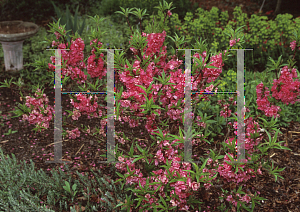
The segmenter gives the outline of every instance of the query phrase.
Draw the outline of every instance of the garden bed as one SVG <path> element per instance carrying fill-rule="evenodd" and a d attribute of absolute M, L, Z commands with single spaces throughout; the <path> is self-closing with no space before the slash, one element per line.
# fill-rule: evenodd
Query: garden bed
<path fill-rule="evenodd" d="M 111 164 L 100 163 L 105 160 L 106 137 L 96 133 L 95 127 L 100 128 L 100 119 L 96 118 L 90 119 L 86 115 L 82 115 L 75 123 L 65 112 L 73 108 L 70 103 L 68 94 L 62 94 L 61 104 L 63 110 L 63 129 L 68 130 L 77 128 L 81 131 L 80 138 L 72 139 L 64 137 L 62 144 L 62 159 L 68 163 L 69 171 L 65 176 L 56 177 L 50 170 L 54 170 L 59 173 L 59 168 L 66 170 L 61 163 L 45 163 L 54 160 L 54 120 L 50 121 L 49 128 L 42 132 L 33 133 L 34 126 L 29 125 L 28 121 L 21 121 L 22 117 L 11 118 L 15 115 L 12 111 L 20 108 L 18 103 L 25 104 L 25 96 L 34 96 L 32 89 L 32 84 L 37 85 L 28 77 L 23 79 L 24 81 L 20 87 L 12 83 L 18 81 L 22 73 L 32 72 L 32 67 L 14 75 L 4 72 L 4 68 L 0 73 L 0 82 L 9 81 L 10 86 L 0 88 L 0 137 L 0 148 L 5 156 L 14 154 L 20 166 L 1 163 L 1 170 L 5 170 L 4 174 L 0 173 L 0 190 L 6 191 L 7 187 L 12 188 L 13 198 L 20 204 L 27 202 L 20 199 L 19 190 L 28 188 L 27 192 L 37 196 L 39 200 L 34 203 L 38 205 L 47 205 L 54 211 L 70 211 L 70 207 L 75 206 L 76 211 L 92 211 L 92 206 L 98 205 L 97 211 L 106 211 L 106 201 L 101 198 L 107 189 L 112 197 L 109 201 L 114 206 L 122 202 L 126 202 L 125 194 L 132 195 L 132 200 L 136 198 L 134 194 L 119 187 L 111 189 L 104 183 L 88 188 L 98 193 L 88 194 L 87 186 L 75 172 L 89 176 L 94 175 L 89 181 L 99 182 L 98 179 L 103 177 L 106 182 L 117 181 L 120 177 L 115 173 L 119 171 Z M 292 120 L 276 128 L 281 131 L 276 141 L 285 141 L 281 145 L 287 147 L 292 150 L 270 149 L 261 161 L 273 163 L 279 169 L 285 168 L 279 174 L 283 179 L 278 177 L 276 181 L 274 175 L 270 174 L 266 167 L 262 168 L 262 175 L 252 178 L 245 183 L 243 190 L 251 197 L 256 191 L 260 196 L 266 199 L 255 205 L 254 211 L 300 211 L 300 202 L 299 198 L 300 182 L 299 164 L 300 152 L 299 148 L 300 136 L 300 122 Z M 221 211 L 232 208 L 227 200 L 220 200 L 219 195 L 223 190 L 232 191 L 239 187 L 235 182 L 213 181 L 213 185 L 207 190 L 203 187 L 199 188 L 194 195 L 202 204 L 194 204 L 195 209 L 190 208 L 189 211 L 195 212 L 200 205 L 202 211 Z M 145 128 L 146 120 L 141 121 L 139 126 L 134 128 L 115 119 L 115 131 L 117 136 L 125 135 L 127 141 L 124 145 L 116 139 L 116 143 L 119 147 L 118 152 L 128 155 L 133 141 L 137 140 L 143 143 L 156 143 Z M 214 141 L 210 143 L 202 141 L 197 145 L 193 145 L 193 159 L 200 161 L 200 157 L 206 158 L 207 151 L 213 150 L 222 155 L 226 155 L 221 143 L 227 139 L 234 136 L 234 130 L 228 126 L 226 121 L 226 126 L 222 128 L 220 133 L 215 136 L 210 136 L 206 139 Z M 49 179 L 49 188 L 46 179 L 43 185 L 27 177 L 18 179 L 19 175 L 24 168 L 21 161 L 25 161 L 29 165 L 31 159 L 34 164 L 34 171 L 42 170 Z M 76 182 L 78 191 L 73 202 L 62 188 L 66 181 L 72 185 Z M 54 95 L 53 85 L 43 84 L 44 92 L 49 99 L 50 105 L 54 105 Z M 183 129 L 183 124 L 172 120 L 169 124 L 169 132 L 174 135 L 179 135 L 179 126 Z M 255 80 L 255 76 L 262 79 L 263 74 L 247 70 L 246 81 Z M 48 192 L 53 189 L 58 195 L 53 204 L 48 204 Z M 98 105 L 106 106 L 104 96 L 98 95 Z M 263 116 L 260 110 L 258 114 L 253 119 L 263 127 L 262 121 L 258 118 Z M 139 167 L 145 177 L 149 174 L 145 167 Z M 32 171 L 27 171 L 27 176 L 39 179 Z M 26 206 L 27 211 L 37 210 L 35 205 Z M 101 169 L 100 178 L 96 177 L 93 172 Z M 262 131 L 263 139 L 269 141 L 267 133 Z M 213 114 L 212 110 L 208 109 L 207 113 L 212 113 L 214 120 L 218 115 Z M 127 51 L 126 57 L 132 59 L 133 55 Z M 155 148 L 150 150 L 151 155 L 156 154 Z M 213 124 L 209 130 L 217 132 Z M 1 162 L 7 161 L 0 154 Z M 275 131 L 270 131 L 271 137 L 275 135 Z M 85 127 L 90 128 L 90 132 L 85 131 Z M 139 151 L 135 147 L 134 151 L 137 155 Z M 54 178 L 58 184 L 50 182 Z M 251 209 L 251 203 L 247 203 L 247 207 Z M 120 212 L 120 207 L 114 210 Z M 179 207 L 173 210 L 179 212 Z M 40 74 L 46 74 L 45 70 Z M 250 101 L 246 98 L 246 104 Z M 138 211 L 136 208 L 131 211 Z M 236 211 L 233 206 L 232 211 Z M 119 186 L 120 182 L 115 184 Z M 0 201 L 0 210 L 2 205 Z"/>

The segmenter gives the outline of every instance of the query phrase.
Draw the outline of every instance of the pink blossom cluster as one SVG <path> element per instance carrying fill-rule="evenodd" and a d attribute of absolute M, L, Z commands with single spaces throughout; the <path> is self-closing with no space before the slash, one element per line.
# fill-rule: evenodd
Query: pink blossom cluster
<path fill-rule="evenodd" d="M 258 123 L 254 121 L 252 117 L 250 117 L 245 120 L 245 121 L 247 128 L 246 127 L 245 142 L 245 150 L 247 150 L 249 154 L 252 154 L 255 150 L 254 151 L 254 146 L 257 146 L 262 140 L 263 138 L 261 133 L 255 140 L 251 138 L 251 135 L 249 134 L 254 134 L 260 132 L 261 128 L 260 128 Z M 234 138 L 230 138 L 225 141 L 227 144 L 231 143 Z M 237 130 L 237 122 L 234 122 L 234 125 Z M 237 135 L 237 131 L 234 131 L 235 135 Z M 237 140 L 236 143 L 237 145 Z"/>
<path fill-rule="evenodd" d="M 166 32 L 164 31 L 161 33 L 152 33 L 147 36 L 147 47 L 148 47 L 146 51 L 146 55 L 148 56 L 153 54 L 158 53 L 160 52 L 160 48 L 163 46 L 163 42 L 164 42 L 166 36 Z M 167 47 L 165 45 L 163 48 L 163 51 L 165 51 Z"/>
<path fill-rule="evenodd" d="M 76 98 L 81 102 L 78 103 L 73 101 L 75 100 L 71 99 L 70 101 L 72 105 L 73 105 L 75 109 L 73 112 L 72 119 L 74 120 L 78 120 L 78 119 L 81 115 L 81 113 L 84 114 L 88 115 L 88 119 L 92 113 L 93 117 L 102 117 L 102 110 L 99 109 L 98 114 L 99 112 L 99 116 L 98 115 L 96 111 L 98 107 L 97 100 L 98 98 L 95 94 L 94 98 L 94 102 L 95 103 L 91 104 L 92 96 L 89 96 L 87 99 L 87 95 L 83 94 L 76 94 Z M 107 122 L 106 119 L 102 119 L 100 122 L 101 126 L 101 128 L 99 132 L 104 136 L 106 136 L 106 134 L 104 130 L 105 127 Z"/>
<path fill-rule="evenodd" d="M 241 196 L 239 193 L 236 193 L 236 196 L 240 198 L 240 201 L 248 203 L 251 201 L 251 197 L 246 194 L 242 197 Z M 229 202 L 231 202 L 236 208 L 237 206 L 237 201 L 233 199 L 235 198 L 232 197 L 232 195 L 228 195 L 230 196 L 227 196 L 226 200 Z"/>
<path fill-rule="evenodd" d="M 72 137 L 72 139 L 76 139 L 76 137 L 80 137 L 80 132 L 77 127 L 76 129 L 75 127 L 75 129 L 71 131 L 68 130 L 66 131 L 69 135 L 70 140 Z"/>
<path fill-rule="evenodd" d="M 84 44 L 83 39 L 79 38 L 72 42 L 69 52 L 64 50 L 62 52 L 62 59 L 67 60 L 66 64 L 67 68 L 66 69 L 62 68 L 62 79 L 65 74 L 71 75 L 72 80 L 77 79 L 77 75 L 81 81 L 77 81 L 78 84 L 82 83 L 87 80 L 87 77 L 81 69 L 87 68 L 88 72 L 92 78 L 97 77 L 101 78 L 106 75 L 106 71 L 102 57 L 104 56 L 102 52 L 97 60 L 95 54 L 96 49 L 94 47 L 97 45 L 98 48 L 101 48 L 102 44 L 99 40 L 97 44 L 97 38 L 90 42 L 90 46 L 92 46 L 91 55 L 88 59 L 88 63 L 87 67 L 83 61 L 83 53 L 85 45 Z M 75 96 L 77 96 L 77 100 L 81 101 L 80 103 L 74 102 L 73 98 L 70 100 L 72 105 L 78 110 L 73 110 L 72 119 L 74 120 L 78 120 L 82 113 L 87 114 L 90 119 L 90 114 L 93 114 L 94 117 L 98 117 L 96 111 L 98 107 L 97 102 L 97 95 L 94 96 L 94 100 L 95 100 L 92 106 L 90 102 L 93 96 L 88 97 L 87 99 L 85 95 L 79 94 Z M 53 42 L 51 46 L 58 45 L 58 49 L 64 49 L 69 45 L 57 42 Z M 104 129 L 106 120 L 101 120 L 101 126 L 100 133 L 106 137 L 103 127 Z M 55 68 L 50 62 L 48 65 L 50 69 L 54 70 Z M 57 41 L 60 37 L 59 33 L 55 33 Z M 54 64 L 55 62 L 55 57 L 50 58 Z M 99 108 L 99 116 L 102 117 L 102 112 Z M 71 67 L 74 66 L 75 68 Z"/>
<path fill-rule="evenodd" d="M 223 110 L 220 111 L 220 116 L 223 116 L 224 118 L 232 116 L 231 115 L 231 110 L 228 110 L 229 106 L 229 104 L 225 104 Z"/>
<path fill-rule="evenodd" d="M 263 110 L 265 113 L 265 115 L 271 117 L 271 116 L 276 117 L 280 117 L 279 113 L 278 115 L 277 113 L 278 111 L 282 111 L 281 110 L 279 106 L 272 105 L 270 108 L 270 103 L 268 100 L 269 94 L 270 92 L 266 86 L 265 88 L 264 97 L 262 98 L 263 83 L 261 82 L 256 88 L 257 98 L 256 103 L 257 101 L 258 108 L 259 110 Z"/>
<path fill-rule="evenodd" d="M 182 170 L 191 170 L 191 163 L 176 163 L 181 161 L 180 157 L 172 157 L 173 159 L 169 170 L 172 174 L 173 171 L 173 177 L 170 179 L 168 178 L 168 174 L 166 170 L 160 169 L 152 172 L 157 176 L 153 176 L 149 178 L 149 183 L 156 182 L 160 182 L 164 185 L 167 185 L 171 179 L 184 177 L 188 180 L 185 182 L 181 181 L 177 181 L 169 184 L 173 189 L 171 190 L 170 195 L 173 198 L 170 201 L 173 206 L 179 206 L 180 210 L 184 210 L 188 211 L 189 207 L 186 204 L 186 200 L 191 194 L 192 196 L 191 190 L 195 191 L 199 189 L 201 183 L 192 182 L 190 177 L 190 173 Z M 137 183 L 136 188 L 140 190 L 139 181 L 143 187 L 146 185 L 146 178 L 143 178 L 143 174 L 140 171 L 140 169 L 135 169 L 135 165 L 136 164 L 132 163 L 133 159 L 125 158 L 119 156 L 118 160 L 126 163 L 120 163 L 116 164 L 116 168 L 127 173 L 127 164 L 130 170 L 131 171 L 135 170 L 134 176 L 128 177 L 126 184 L 130 184 Z M 146 194 L 145 196 L 148 200 L 144 200 L 144 203 L 154 204 L 158 205 L 159 198 L 155 197 L 155 195 Z M 166 197 L 164 190 L 164 186 L 163 186 L 157 191 L 162 197 Z M 155 190 L 160 186 L 156 184 L 154 185 L 149 185 L 151 190 Z M 165 145 L 167 145 L 168 141 L 164 141 Z M 160 161 L 164 160 L 160 156 Z M 168 145 L 172 148 L 170 144 Z M 149 207 L 152 208 L 152 206 Z"/>
<path fill-rule="evenodd" d="M 288 105 L 289 103 L 293 104 L 297 101 L 300 101 L 297 97 L 300 96 L 300 82 L 297 80 L 293 81 L 292 77 L 293 78 L 297 78 L 297 76 L 296 69 L 292 69 L 291 73 L 287 66 L 286 66 L 281 69 L 281 74 L 278 80 L 274 79 L 273 88 L 272 86 L 271 92 L 272 90 L 272 95 L 275 99 L 280 100 L 284 103 Z M 265 89 L 264 96 L 262 99 L 263 87 L 263 83 L 261 82 L 256 88 L 258 109 L 265 111 L 265 115 L 270 117 L 272 116 L 276 117 L 280 117 L 280 115 L 276 113 L 281 110 L 279 106 L 274 106 L 273 104 L 270 108 L 270 103 L 267 98 L 268 97 L 270 92 L 266 86 Z M 281 91 L 278 91 L 278 87 L 279 89 Z"/>
<path fill-rule="evenodd" d="M 29 116 L 29 118 L 27 114 L 23 114 L 23 118 L 22 119 L 23 121 L 28 120 L 30 124 L 37 124 L 43 126 L 41 127 L 49 128 L 49 123 L 52 119 L 52 113 L 54 113 L 55 112 L 53 107 L 49 106 L 48 103 L 49 101 L 48 97 L 46 97 L 46 93 L 45 95 L 44 93 L 40 99 L 41 94 L 41 90 L 39 89 L 38 88 L 35 94 L 35 95 L 37 98 L 38 99 L 28 96 L 26 96 L 26 103 L 25 105 L 30 108 L 33 109 L 32 111 Z M 38 107 L 45 109 L 43 115 L 41 110 L 41 109 Z M 45 103 L 47 105 L 47 109 L 44 108 Z M 44 122 L 42 125 L 40 124 L 43 122 Z M 33 108 L 32 107 L 33 104 Z"/>
<path fill-rule="evenodd" d="M 70 51 L 68 50 L 62 50 L 61 52 L 61 56 L 64 61 L 66 61 L 66 67 L 62 67 L 62 77 L 63 79 L 65 75 L 70 76 L 72 80 L 77 79 L 78 79 L 77 83 L 79 84 L 84 83 L 87 79 L 87 77 L 81 69 L 86 68 L 86 67 L 83 61 L 84 57 L 83 53 L 84 47 L 85 47 L 84 42 L 81 38 L 77 38 L 74 42 L 72 39 L 72 43 L 70 47 Z M 68 45 L 68 43 L 66 44 L 57 42 L 53 42 L 51 46 L 58 45 L 58 49 L 67 49 Z M 50 57 L 53 64 L 51 64 L 50 62 L 48 65 L 49 69 L 53 71 L 55 70 L 55 65 L 54 67 L 55 62 L 55 58 L 56 57 L 52 56 Z"/>
<path fill-rule="evenodd" d="M 72 120 L 73 119 L 74 120 L 78 120 L 78 119 L 81 115 L 81 113 L 77 110 L 73 110 Z"/>
<path fill-rule="evenodd" d="M 296 99 L 300 96 L 300 81 L 298 80 L 293 81 L 293 78 L 297 78 L 297 73 L 295 68 L 291 70 L 292 73 L 290 73 L 290 69 L 289 70 L 287 66 L 284 66 L 281 71 L 281 76 L 280 74 L 279 80 L 274 79 L 274 81 L 272 89 L 271 88 L 272 93 L 272 97 L 277 98 L 275 99 L 280 100 L 287 105 L 290 104 L 288 103 L 294 104 Z M 279 93 L 277 89 L 280 84 L 281 82 L 282 84 Z M 300 101 L 300 99 L 296 100 L 296 101 Z"/>
<path fill-rule="evenodd" d="M 105 128 L 107 123 L 106 119 L 102 119 L 100 122 L 101 128 L 99 130 L 99 134 L 103 136 L 104 137 L 106 137 L 106 131 L 103 129 Z M 90 133 L 90 130 L 87 130 L 88 133 Z"/>
<path fill-rule="evenodd" d="M 201 118 L 200 116 L 197 116 L 197 119 L 195 120 L 198 126 L 205 128 L 206 127 L 206 123 L 204 122 L 200 122 Z"/>
<path fill-rule="evenodd" d="M 295 40 L 290 43 L 290 47 L 292 50 L 293 52 L 296 48 L 296 40 Z M 300 46 L 298 49 L 300 50 Z"/>
<path fill-rule="evenodd" d="M 211 66 L 218 67 L 216 68 L 204 68 L 203 73 L 204 71 L 204 74 L 202 78 L 198 77 L 200 78 L 196 79 L 195 84 L 192 90 L 198 90 L 197 87 L 198 83 L 200 83 L 203 78 L 208 78 L 207 81 L 207 83 L 211 83 L 211 82 L 216 80 L 221 73 L 222 72 L 222 68 L 224 65 L 223 61 L 222 60 L 222 53 L 217 54 L 219 55 L 215 55 L 210 58 Z M 200 59 L 200 55 L 201 57 L 203 62 L 204 62 L 207 55 L 205 50 L 202 54 L 196 53 L 192 56 Z M 193 81 L 194 77 L 192 75 L 192 83 Z M 224 54 L 227 52 L 225 49 Z M 205 62 L 204 67 L 206 64 Z M 201 87 L 200 90 L 202 89 Z M 193 60 L 194 62 L 194 59 Z"/>
<path fill-rule="evenodd" d="M 219 102 L 216 104 L 221 105 L 222 109 L 220 112 L 220 116 L 223 116 L 224 118 L 229 117 L 231 116 L 231 112 L 232 112 L 229 108 L 229 104 L 227 103 L 228 104 L 223 104 L 224 101 L 225 103 L 225 99 L 222 99 L 217 101 Z M 231 102 L 235 99 L 232 97 L 231 97 L 229 98 L 229 102 Z M 236 101 L 235 101 L 232 103 L 234 107 L 236 105 Z"/>
<path fill-rule="evenodd" d="M 182 108 L 178 109 L 171 108 L 172 105 L 177 106 L 178 99 L 182 98 L 182 103 L 184 103 L 185 74 L 182 74 L 179 68 L 175 73 L 173 70 L 181 65 L 182 61 L 177 59 L 177 60 L 172 59 L 167 63 L 164 62 L 166 58 L 166 46 L 162 47 L 162 52 L 158 55 L 158 52 L 162 45 L 165 37 L 165 32 L 161 33 L 151 33 L 150 35 L 142 33 L 143 36 L 147 36 L 148 48 L 145 48 L 146 53 L 143 58 L 146 59 L 147 55 L 154 58 L 154 55 L 161 56 L 160 61 L 156 65 L 164 67 L 165 74 L 170 69 L 170 78 L 169 82 L 176 84 L 171 86 L 175 89 L 173 93 L 170 85 L 164 86 L 165 93 L 159 98 L 165 108 L 167 104 L 169 109 L 164 115 L 174 120 L 181 119 L 181 114 L 185 111 Z M 125 69 L 120 75 L 120 79 L 125 85 L 128 88 L 129 92 L 123 92 L 122 97 L 127 98 L 133 97 L 138 103 L 143 104 L 146 100 L 144 96 L 138 93 L 145 93 L 145 91 L 139 87 L 134 85 L 144 85 L 148 86 L 153 80 L 154 75 L 161 72 L 152 61 L 145 72 L 140 66 L 140 61 L 136 60 L 133 65 L 133 73 L 138 69 L 140 70 L 140 78 L 131 76 L 129 71 Z M 222 71 L 221 67 L 225 64 L 222 63 L 222 52 L 219 55 L 211 57 L 212 65 L 213 65 L 219 68 L 217 69 L 204 68 L 204 77 L 208 77 L 210 81 L 216 79 Z M 157 129 L 157 126 L 152 126 L 155 121 L 155 114 L 147 115 L 146 129 L 153 135 L 152 131 Z M 154 95 L 156 95 L 159 90 L 162 86 L 161 84 L 152 85 L 154 91 Z M 136 111 L 139 108 L 133 106 L 130 101 L 126 102 L 126 106 Z M 193 89 L 197 91 L 197 83 L 201 81 L 200 77 L 193 85 Z M 150 93 L 149 98 L 153 97 L 153 101 L 155 101 L 157 97 Z M 138 52 L 131 46 L 131 50 L 136 54 Z M 199 54 L 197 52 L 194 56 L 199 58 Z M 206 56 L 206 52 L 203 52 L 203 56 Z M 193 75 L 191 81 L 195 81 Z M 129 68 L 126 64 L 124 68 Z M 125 102 L 121 105 L 125 107 Z M 206 88 L 211 90 L 211 87 Z"/>
<path fill-rule="evenodd" d="M 204 90 L 207 92 L 212 92 L 212 91 L 214 87 L 214 85 L 212 84 Z M 217 92 L 218 88 L 215 88 L 215 94 Z"/>
<path fill-rule="evenodd" d="M 67 67 L 66 69 L 62 68 L 63 77 L 65 75 L 71 75 L 72 80 L 78 77 L 83 80 L 76 82 L 79 84 L 85 82 L 87 79 L 87 77 L 81 69 L 86 68 L 88 72 L 92 78 L 97 77 L 101 78 L 106 75 L 106 70 L 104 67 L 104 63 L 102 57 L 104 57 L 103 53 L 101 53 L 99 59 L 95 62 L 96 58 L 94 45 L 98 44 L 98 48 L 101 48 L 102 44 L 101 41 L 97 43 L 97 39 L 95 39 L 90 42 L 90 46 L 94 46 L 91 51 L 91 55 L 88 59 L 88 63 L 87 67 L 83 61 L 84 57 L 83 56 L 84 46 L 85 48 L 84 42 L 81 38 L 77 38 L 74 42 L 73 40 L 69 52 L 65 50 L 62 51 L 62 59 L 67 61 L 66 63 Z M 82 101 L 79 103 L 73 102 L 73 99 L 71 99 L 71 104 L 78 110 L 75 110 L 72 116 L 73 120 L 77 120 L 81 116 L 80 112 L 85 114 L 89 114 L 93 113 L 94 117 L 98 117 L 96 112 L 95 112 L 98 107 L 97 102 L 97 95 L 94 96 L 95 100 L 94 104 L 90 106 L 91 95 L 88 99 L 81 94 L 77 95 L 77 100 Z M 61 44 L 54 42 L 54 44 L 58 44 L 58 49 L 65 49 L 68 44 L 61 43 Z M 48 65 L 51 70 L 55 69 L 54 65 L 49 63 Z M 55 57 L 51 57 L 52 62 L 55 63 Z M 103 111 L 99 110 L 99 116 L 102 117 L 102 112 Z M 59 37 L 56 38 L 59 39 Z"/>
<path fill-rule="evenodd" d="M 97 113 L 95 112 L 98 107 L 97 100 L 98 99 L 96 95 L 94 97 L 94 103 L 92 106 L 91 103 L 92 96 L 89 96 L 87 99 L 86 96 L 88 95 L 80 94 L 76 94 L 77 100 L 81 101 L 78 103 L 73 101 L 75 100 L 71 99 L 70 102 L 74 107 L 76 109 L 80 111 L 74 111 L 73 116 L 72 115 L 73 120 L 78 120 L 78 118 L 80 115 L 80 113 L 87 114 L 91 114 L 92 112 L 94 117 L 98 117 Z M 102 112 L 100 109 L 99 111 L 99 115 L 101 118 L 102 114 Z"/>
<path fill-rule="evenodd" d="M 259 133 L 261 129 L 258 123 L 258 122 L 255 121 L 254 122 L 252 117 L 250 117 L 245 120 L 245 121 L 247 128 L 246 127 L 245 144 L 245 150 L 248 150 L 248 153 L 251 154 L 254 152 L 254 147 L 258 145 L 262 140 L 263 138 L 262 134 L 259 134 L 259 137 L 254 140 L 255 139 L 251 139 L 251 134 Z"/>
<path fill-rule="evenodd" d="M 223 164 L 222 164 L 218 167 L 218 171 L 221 177 L 228 182 L 232 181 L 233 182 L 239 183 L 244 181 L 244 182 L 248 181 L 251 177 L 255 177 L 253 169 L 249 168 L 246 170 L 244 169 L 245 167 L 245 165 L 239 165 L 239 167 L 241 167 L 246 171 L 244 172 L 242 172 L 240 168 L 237 173 L 235 173 L 235 171 L 232 166 L 226 163 L 225 161 L 230 161 L 229 157 L 226 155 L 225 155 Z M 232 153 L 228 153 L 233 159 L 234 157 Z M 246 159 L 245 159 L 245 164 L 248 160 Z M 249 159 L 250 161 L 250 158 L 248 158 Z"/>
<path fill-rule="evenodd" d="M 236 39 L 232 40 L 230 40 L 230 47 L 234 46 L 238 41 L 239 43 L 240 38 L 238 38 L 237 42 Z"/>
<path fill-rule="evenodd" d="M 83 51 L 85 46 L 84 42 L 81 38 L 77 38 L 74 42 L 73 40 L 70 47 L 70 51 L 62 50 L 62 58 L 66 63 L 66 68 L 62 67 L 62 79 L 66 75 L 71 77 L 72 80 L 77 79 L 82 79 L 76 82 L 79 84 L 84 83 L 87 79 L 87 77 L 82 70 L 82 69 L 86 68 L 91 77 L 92 78 L 99 77 L 99 79 L 106 75 L 106 68 L 104 68 L 104 63 L 103 59 L 104 55 L 102 52 L 97 60 L 95 53 L 96 49 L 93 47 L 91 51 L 91 54 L 88 59 L 88 63 L 87 67 L 83 61 L 84 57 Z M 66 49 L 68 46 L 68 42 L 67 44 L 56 42 L 52 42 L 52 47 L 58 45 L 58 49 Z M 55 57 L 51 56 L 52 65 L 50 62 L 48 65 L 50 70 L 55 70 L 55 66 L 53 64 L 55 64 Z M 101 48 L 102 44 L 101 42 L 97 42 L 97 39 L 95 39 L 90 42 L 90 46 L 92 46 L 97 43 L 98 48 Z M 56 31 L 56 35 L 57 41 L 61 35 Z"/>
<path fill-rule="evenodd" d="M 96 49 L 93 47 L 91 53 L 92 53 L 90 57 L 89 55 L 87 70 L 91 77 L 92 78 L 99 77 L 99 81 L 100 80 L 106 75 L 107 71 L 105 67 L 104 68 L 104 63 L 103 59 L 104 55 L 103 53 L 100 53 L 100 56 L 97 60 L 95 53 Z M 103 44 L 99 41 L 97 43 L 97 39 L 95 39 L 90 42 L 90 46 L 93 46 L 93 44 L 98 44 L 97 47 L 100 48 L 101 48 Z"/>

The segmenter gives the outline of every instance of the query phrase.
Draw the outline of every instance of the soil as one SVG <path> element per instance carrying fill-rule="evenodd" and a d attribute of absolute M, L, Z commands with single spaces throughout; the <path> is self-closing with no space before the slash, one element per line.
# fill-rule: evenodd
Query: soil
<path fill-rule="evenodd" d="M 0 34 L 14 34 L 28 32 L 35 30 L 35 27 L 31 26 L 26 26 L 25 23 L 19 23 L 21 24 L 17 23 L 19 24 L 0 24 Z"/>

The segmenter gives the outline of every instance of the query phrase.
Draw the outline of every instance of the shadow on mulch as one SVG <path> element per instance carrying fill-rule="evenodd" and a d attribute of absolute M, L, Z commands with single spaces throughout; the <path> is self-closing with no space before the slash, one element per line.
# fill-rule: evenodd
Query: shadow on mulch
<path fill-rule="evenodd" d="M 277 212 L 296 211 L 300 211 L 300 203 L 299 198 L 300 182 L 299 166 L 300 152 L 299 148 L 300 136 L 300 123 L 295 122 L 291 122 L 288 128 L 279 128 L 283 134 L 278 136 L 278 141 L 284 140 L 287 145 L 293 151 L 274 149 L 270 150 L 268 155 L 263 157 L 264 161 L 274 161 L 274 167 L 285 168 L 280 174 L 284 179 L 278 178 L 277 182 L 275 182 L 274 176 L 268 174 L 266 169 L 262 169 L 263 175 L 250 179 L 246 184 L 247 193 L 251 195 L 256 191 L 260 192 L 259 196 L 268 199 L 268 200 L 255 207 L 255 211 L 272 211 Z M 58 169 L 62 164 L 44 162 L 53 160 L 54 156 L 54 149 L 52 144 L 54 141 L 54 121 L 50 121 L 50 128 L 40 133 L 35 134 L 32 130 L 35 127 L 27 124 L 29 123 L 20 122 L 21 117 L 17 118 L 9 118 L 6 120 L 0 119 L 0 124 L 4 124 L 0 129 L 0 147 L 6 155 L 15 154 L 17 161 L 26 160 L 28 165 L 30 159 L 34 162 L 36 170 L 41 169 L 49 175 L 51 169 Z M 106 158 L 99 156 L 105 154 L 106 147 L 106 137 L 97 135 L 85 134 L 81 131 L 80 139 L 73 140 L 66 137 L 62 144 L 62 156 L 63 160 L 70 161 L 69 166 L 72 173 L 79 172 L 87 172 L 91 175 L 90 169 L 100 169 L 114 180 L 119 177 L 110 171 L 111 164 L 98 163 Z M 214 184 L 209 191 L 203 189 L 197 193 L 197 197 L 204 203 L 202 207 L 203 210 L 208 210 L 221 205 L 219 198 L 218 192 L 221 192 L 221 188 L 229 190 L 239 189 L 234 183 L 220 182 L 214 182 Z M 17 86 L 12 84 L 11 88 L 0 88 L 0 111 L 2 111 L 1 117 L 15 115 L 9 112 L 15 107 L 17 102 L 25 104 L 25 100 L 21 101 L 19 91 Z M 130 128 L 127 124 L 123 124 L 115 120 L 115 129 L 116 133 L 121 132 L 132 141 L 136 138 L 150 142 L 145 144 L 150 146 L 152 142 L 150 137 L 147 133 L 146 129 L 140 126 L 136 128 Z M 64 129 L 82 128 L 81 126 L 88 126 L 92 129 L 101 127 L 99 118 L 89 120 L 85 114 L 75 122 L 70 117 L 66 119 L 67 125 L 63 125 Z M 223 128 L 224 137 L 220 135 L 214 138 L 214 143 L 208 144 L 202 148 L 194 148 L 193 155 L 204 155 L 210 149 L 220 149 L 221 143 L 224 139 L 226 134 Z M 46 87 L 44 92 L 49 99 L 51 105 L 54 105 L 54 94 L 53 87 Z M 62 95 L 62 104 L 63 112 L 71 108 L 68 95 Z M 131 143 L 123 145 L 119 143 L 121 151 L 126 155 L 130 148 Z M 2 72 L 0 74 L 0 81 L 4 83 L 4 79 L 10 79 L 12 75 Z M 3 136 L 11 127 L 12 131 L 18 131 L 12 134 Z M 23 89 L 22 92 L 24 96 L 34 95 Z M 99 94 L 100 104 L 106 105 L 104 99 Z M 267 133 L 264 133 L 264 138 L 268 141 Z M 179 127 L 176 121 L 173 125 Z M 175 135 L 177 130 L 172 130 Z M 221 155 L 226 153 L 221 150 Z M 73 177 L 79 178 L 74 173 Z M 229 206 L 228 202 L 224 201 L 227 206 Z M 272 138 L 275 133 L 271 133 Z M 136 149 L 134 153 L 139 153 Z M 140 124 L 143 126 L 145 121 Z M 150 152 L 154 153 L 154 149 Z M 80 164 L 79 168 L 76 164 Z"/>

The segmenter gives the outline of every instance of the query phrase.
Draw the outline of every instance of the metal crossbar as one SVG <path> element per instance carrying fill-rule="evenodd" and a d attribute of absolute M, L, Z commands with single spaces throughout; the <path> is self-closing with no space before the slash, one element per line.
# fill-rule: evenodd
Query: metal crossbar
<path fill-rule="evenodd" d="M 61 50 L 71 50 L 69 49 L 46 49 L 49 50 L 55 50 L 55 79 L 54 83 L 55 87 L 55 108 L 54 131 L 54 150 L 54 161 L 46 161 L 46 163 L 70 163 L 70 161 L 62 161 L 62 117 L 61 94 L 76 93 L 101 94 L 108 94 L 107 103 L 107 144 L 107 161 L 98 161 L 101 163 L 122 163 L 115 160 L 115 143 L 114 136 L 115 132 L 114 123 L 114 79 L 114 63 L 114 50 L 123 50 L 121 49 L 102 49 L 108 52 L 107 85 L 107 92 L 61 92 Z M 184 130 L 185 134 L 184 149 L 184 162 L 187 163 L 193 162 L 194 163 L 202 163 L 202 161 L 192 161 L 191 157 L 192 153 L 192 147 L 191 140 L 192 136 L 191 111 L 191 94 L 201 93 L 204 94 L 222 94 L 227 93 L 231 94 L 235 93 L 238 94 L 237 101 L 237 115 L 238 119 L 237 130 L 237 142 L 238 150 L 237 154 L 238 158 L 237 163 L 245 158 L 245 131 L 244 127 L 245 110 L 244 81 L 244 50 L 254 50 L 252 49 L 229 49 L 232 50 L 237 50 L 237 92 L 191 92 L 191 50 L 200 50 L 198 49 L 177 49 L 180 50 L 185 50 L 185 95 Z"/>

